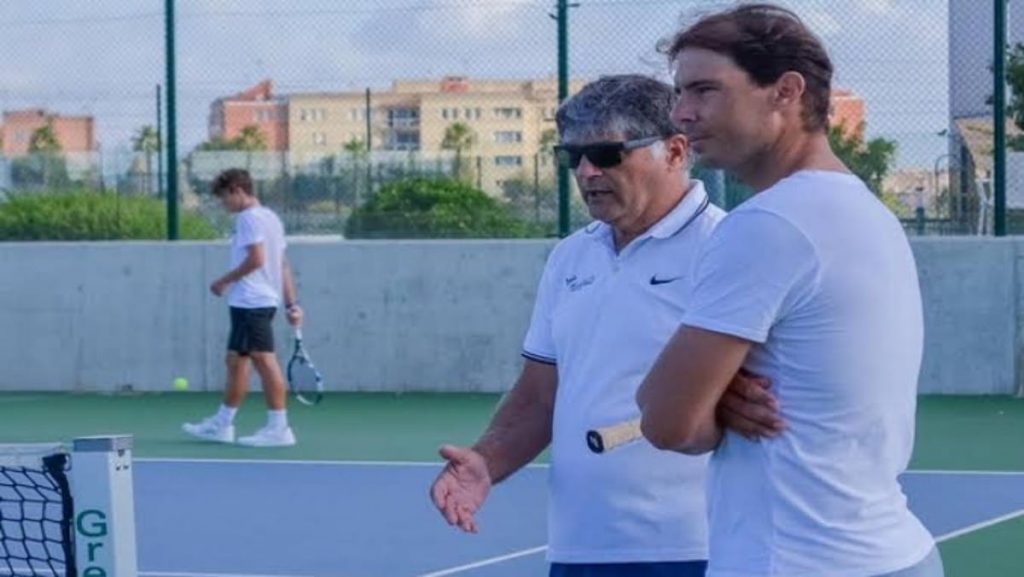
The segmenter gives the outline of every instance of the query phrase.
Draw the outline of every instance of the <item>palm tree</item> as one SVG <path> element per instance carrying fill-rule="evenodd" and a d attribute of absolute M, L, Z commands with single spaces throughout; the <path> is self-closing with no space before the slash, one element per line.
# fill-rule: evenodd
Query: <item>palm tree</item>
<path fill-rule="evenodd" d="M 353 209 L 358 207 L 360 203 L 360 190 L 359 175 L 361 166 L 364 160 L 368 160 L 369 152 L 366 147 L 366 143 L 361 139 L 354 137 L 343 145 L 343 150 L 349 155 L 350 163 L 349 169 L 352 173 L 353 193 Z M 367 165 L 367 170 L 369 173 L 369 165 Z M 370 182 L 368 176 L 366 183 Z"/>
<path fill-rule="evenodd" d="M 233 141 L 236 149 L 246 152 L 246 169 L 252 172 L 252 152 L 257 151 L 264 151 L 268 149 L 266 136 L 257 125 L 249 125 L 244 127 Z"/>
<path fill-rule="evenodd" d="M 159 152 L 161 148 L 160 140 L 156 129 L 151 125 L 143 125 L 136 133 L 132 140 L 133 151 L 143 153 L 145 162 L 145 188 L 147 193 L 152 193 L 152 155 Z"/>
<path fill-rule="evenodd" d="M 534 163 L 534 208 L 535 218 L 538 223 L 541 219 L 540 166 L 541 159 L 545 160 L 544 164 L 547 165 L 547 160 L 551 158 L 554 154 L 553 147 L 558 141 L 558 134 L 555 129 L 551 128 L 542 131 L 539 142 L 539 152 Z"/>
<path fill-rule="evenodd" d="M 52 120 L 48 120 L 46 124 L 34 130 L 31 135 L 28 150 L 31 155 L 35 156 L 41 160 L 42 183 L 44 187 L 49 186 L 51 177 L 55 176 L 59 177 L 62 173 L 66 173 L 66 167 L 62 163 L 61 153 L 62 147 L 55 133 Z M 60 170 L 63 165 L 64 171 Z"/>
<path fill-rule="evenodd" d="M 552 148 L 558 140 L 558 135 L 556 129 L 550 128 L 543 131 L 539 139 L 540 155 L 551 155 L 553 152 Z"/>
<path fill-rule="evenodd" d="M 466 124 L 461 122 L 455 122 L 446 128 L 441 144 L 441 149 L 451 150 L 455 150 L 455 162 L 454 171 L 457 178 L 462 178 L 462 152 L 471 148 L 476 144 L 476 136 L 472 129 Z"/>
<path fill-rule="evenodd" d="M 62 151 L 62 147 L 57 139 L 52 122 L 47 122 L 47 124 L 34 130 L 30 137 L 29 148 L 30 153 L 40 153 L 58 154 Z"/>
<path fill-rule="evenodd" d="M 254 125 L 248 125 L 242 129 L 236 138 L 237 148 L 239 150 L 250 152 L 257 151 L 264 151 L 268 148 L 266 135 L 262 132 L 258 126 Z"/>

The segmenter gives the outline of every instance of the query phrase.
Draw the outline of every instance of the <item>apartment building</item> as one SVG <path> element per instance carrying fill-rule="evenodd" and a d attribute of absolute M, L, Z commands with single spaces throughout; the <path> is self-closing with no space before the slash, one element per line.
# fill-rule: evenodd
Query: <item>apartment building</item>
<path fill-rule="evenodd" d="M 554 177 L 554 166 L 549 147 L 555 130 L 555 111 L 557 107 L 557 79 L 491 80 L 449 76 L 438 79 L 395 80 L 388 90 L 366 91 L 293 93 L 280 98 L 271 97 L 269 80 L 230 99 L 219 99 L 211 109 L 211 136 L 224 135 L 230 139 L 247 122 L 253 124 L 255 119 L 240 111 L 269 110 L 268 105 L 283 115 L 264 131 L 273 136 L 271 150 L 288 150 L 287 163 L 291 172 L 320 172 L 324 159 L 333 158 L 343 162 L 370 144 L 374 162 L 423 163 L 429 166 L 452 167 L 455 151 L 444 145 L 445 137 L 454 124 L 465 125 L 470 135 L 460 154 L 465 170 L 481 188 L 497 196 L 502 193 L 504 183 L 511 179 L 549 179 Z M 864 99 L 849 91 L 837 90 L 832 97 L 832 120 L 854 130 L 864 121 Z M 570 83 L 570 93 L 576 93 L 586 81 L 576 79 Z"/>
<path fill-rule="evenodd" d="M 421 162 L 450 161 L 456 153 L 443 145 L 447 131 L 458 122 L 465 125 L 472 137 L 460 154 L 482 188 L 493 194 L 500 194 L 504 181 L 514 178 L 532 178 L 536 161 L 546 174 L 552 172 L 550 154 L 540 154 L 545 132 L 555 130 L 554 113 L 557 106 L 557 80 L 481 80 L 450 76 L 435 80 L 396 80 L 387 91 L 289 94 L 289 138 L 292 162 L 297 166 L 312 166 L 327 156 L 345 154 L 346 143 L 370 141 L 375 158 L 415 159 Z M 570 86 L 572 93 L 582 87 L 584 81 L 573 81 Z"/>
<path fill-rule="evenodd" d="M 47 125 L 52 126 L 54 134 L 64 153 L 68 155 L 79 155 L 83 153 L 91 153 L 96 150 L 95 125 L 93 116 L 66 116 L 43 109 L 27 109 L 29 110 L 7 111 L 3 113 L 0 129 L 0 138 L 2 138 L 2 156 L 9 158 L 27 155 L 32 135 L 35 131 Z"/>
<path fill-rule="evenodd" d="M 284 151 L 289 149 L 288 135 L 288 103 L 285 98 L 275 97 L 271 80 L 264 80 L 258 84 L 235 95 L 217 99 L 211 104 L 208 130 L 210 138 L 221 138 L 229 140 L 238 137 L 246 127 L 255 126 L 266 137 L 268 151 Z"/>

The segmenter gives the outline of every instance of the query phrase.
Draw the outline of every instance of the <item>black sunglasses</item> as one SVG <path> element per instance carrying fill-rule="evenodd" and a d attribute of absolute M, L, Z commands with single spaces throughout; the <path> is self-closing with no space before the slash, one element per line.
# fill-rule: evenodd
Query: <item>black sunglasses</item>
<path fill-rule="evenodd" d="M 618 142 L 604 142 L 581 145 L 558 145 L 554 146 L 556 157 L 560 163 L 565 164 L 572 169 L 577 169 L 584 155 L 594 167 L 604 169 L 619 165 L 623 159 L 623 152 L 645 147 L 663 139 L 660 135 Z"/>

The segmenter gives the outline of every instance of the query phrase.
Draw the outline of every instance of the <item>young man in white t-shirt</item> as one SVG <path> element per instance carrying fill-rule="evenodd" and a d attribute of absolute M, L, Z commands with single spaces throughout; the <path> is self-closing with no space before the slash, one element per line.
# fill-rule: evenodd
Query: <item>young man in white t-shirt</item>
<path fill-rule="evenodd" d="M 230 254 L 230 270 L 211 284 L 210 289 L 215 296 L 227 295 L 231 324 L 226 360 L 228 380 L 222 405 L 216 414 L 197 423 L 187 423 L 182 426 L 185 432 L 202 439 L 228 443 L 235 442 L 234 417 L 247 392 L 250 360 L 260 377 L 268 410 L 267 424 L 250 436 L 238 438 L 238 443 L 246 446 L 273 447 L 295 445 L 296 439 L 287 419 L 285 382 L 275 353 L 272 322 L 278 307 L 284 302 L 287 321 L 297 327 L 302 321 L 302 310 L 298 305 L 292 274 L 285 253 L 286 246 L 283 225 L 275 213 L 262 205 L 254 194 L 251 179 L 247 171 L 239 169 L 229 169 L 220 174 L 212 185 L 212 193 L 218 197 L 225 209 L 236 215 Z"/>
<path fill-rule="evenodd" d="M 589 84 L 560 107 L 556 118 L 560 135 L 559 156 L 572 170 L 594 222 L 560 242 L 551 253 L 541 279 L 531 322 L 523 347 L 524 366 L 521 375 L 477 443 L 471 447 L 443 446 L 441 453 L 447 462 L 431 489 L 432 500 L 447 521 L 467 531 L 476 531 L 476 514 L 492 487 L 524 466 L 551 443 L 548 557 L 551 577 L 703 577 L 707 559 L 705 497 L 706 458 L 662 453 L 642 441 L 603 455 L 592 454 L 584 442 L 586 431 L 636 416 L 635 389 L 686 311 L 693 259 L 724 213 L 710 202 L 702 184 L 688 178 L 688 144 L 668 119 L 673 99 L 670 86 L 640 75 L 607 76 Z M 741 378 L 734 388 L 751 384 Z"/>
<path fill-rule="evenodd" d="M 710 577 L 940 577 L 944 571 L 933 538 L 909 509 L 898 480 L 912 452 L 917 384 L 923 344 L 921 300 L 914 258 L 900 223 L 831 150 L 827 138 L 832 65 L 823 45 L 793 12 L 769 5 L 746 5 L 706 16 L 674 37 L 666 50 L 674 66 L 677 101 L 672 114 L 703 164 L 732 172 L 758 193 L 722 220 L 698 257 L 693 292 L 682 324 L 644 381 L 636 398 L 643 411 L 642 432 L 657 447 L 694 455 L 713 451 L 709 482 Z M 731 376 L 741 367 L 771 379 L 787 429 L 782 434 L 752 441 L 721 429 L 713 414 Z"/>

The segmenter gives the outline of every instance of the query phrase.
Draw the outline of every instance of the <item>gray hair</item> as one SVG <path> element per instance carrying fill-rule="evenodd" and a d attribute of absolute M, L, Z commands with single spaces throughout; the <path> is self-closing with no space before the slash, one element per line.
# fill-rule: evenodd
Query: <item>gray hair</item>
<path fill-rule="evenodd" d="M 671 137 L 681 132 L 669 118 L 674 102 L 673 88 L 664 82 L 646 76 L 632 74 L 605 76 L 588 84 L 578 93 L 565 101 L 557 110 L 556 122 L 562 141 L 598 138 L 616 133 L 626 139 L 634 139 L 652 136 Z"/>

